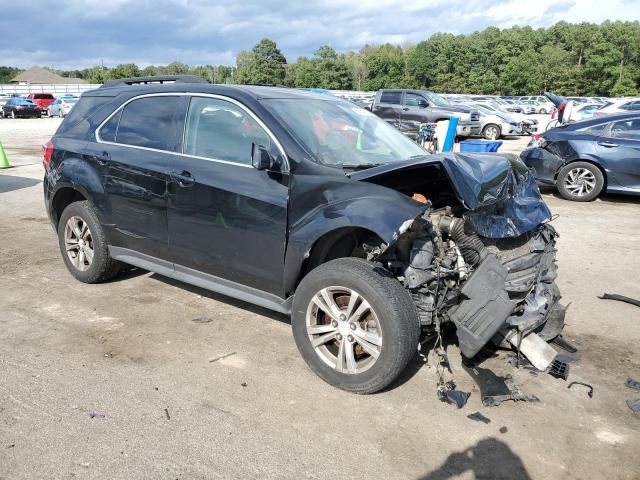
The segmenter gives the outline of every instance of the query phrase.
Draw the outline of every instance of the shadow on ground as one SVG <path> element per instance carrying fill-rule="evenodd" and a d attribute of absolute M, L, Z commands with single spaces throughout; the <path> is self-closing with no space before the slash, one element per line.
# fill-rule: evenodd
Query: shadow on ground
<path fill-rule="evenodd" d="M 527 480 L 531 479 L 520 457 L 511 450 L 507 444 L 495 438 L 488 438 L 480 441 L 475 445 L 462 451 L 452 453 L 440 467 L 424 476 L 418 480 L 444 480 L 457 477 L 467 472 L 472 472 L 475 479 L 512 480 Z"/>
<path fill-rule="evenodd" d="M 42 182 L 36 179 L 25 177 L 14 176 L 8 175 L 0 175 L 0 193 L 4 193 L 25 188 L 31 187 Z"/>

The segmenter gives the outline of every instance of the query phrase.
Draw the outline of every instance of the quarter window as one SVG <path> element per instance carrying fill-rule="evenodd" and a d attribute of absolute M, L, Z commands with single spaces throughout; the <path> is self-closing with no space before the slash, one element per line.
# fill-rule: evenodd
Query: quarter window
<path fill-rule="evenodd" d="M 230 102 L 218 99 L 201 97 L 193 97 L 190 103 L 185 131 L 183 152 L 187 154 L 207 158 L 232 162 L 251 166 L 251 156 L 253 144 L 260 145 L 270 150 L 271 144 L 270 138 L 263 128 L 244 110 Z"/>
<path fill-rule="evenodd" d="M 116 142 L 122 144 L 175 152 L 179 150 L 179 140 L 182 129 L 181 106 L 181 97 L 162 96 L 158 97 L 146 97 L 135 100 L 126 105 L 123 109 L 117 129 Z"/>

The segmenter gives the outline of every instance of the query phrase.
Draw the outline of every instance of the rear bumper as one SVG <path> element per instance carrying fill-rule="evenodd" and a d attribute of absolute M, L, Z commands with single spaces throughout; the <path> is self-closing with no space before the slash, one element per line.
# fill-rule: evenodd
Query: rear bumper
<path fill-rule="evenodd" d="M 554 184 L 557 173 L 564 164 L 564 161 L 559 157 L 548 151 L 543 148 L 536 147 L 524 150 L 520 155 L 521 160 L 530 168 L 535 169 L 535 177 L 537 181 L 549 184 Z"/>

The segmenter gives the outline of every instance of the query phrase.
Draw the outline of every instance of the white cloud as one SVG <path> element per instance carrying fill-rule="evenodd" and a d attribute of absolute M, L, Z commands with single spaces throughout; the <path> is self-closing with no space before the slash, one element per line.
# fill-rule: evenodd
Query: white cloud
<path fill-rule="evenodd" d="M 416 43 L 436 32 L 468 33 L 491 26 L 506 28 L 514 25 L 549 26 L 561 20 L 576 23 L 586 21 L 599 23 L 605 20 L 640 20 L 640 0 L 536 0 L 367 0 L 321 0 L 313 2 L 278 0 L 113 0 L 48 0 L 44 2 L 16 2 L 3 6 L 0 22 L 3 40 L 0 46 L 0 63 L 25 67 L 35 64 L 54 65 L 58 68 L 87 67 L 104 61 L 109 65 L 132 62 L 142 65 L 167 63 L 176 60 L 191 64 L 233 64 L 238 51 L 249 49 L 263 37 L 274 39 L 290 61 L 301 55 L 311 55 L 319 45 L 328 44 L 340 51 L 359 49 L 365 43 Z M 47 11 L 46 28 L 24 30 L 24 18 L 40 18 L 43 11 Z"/>

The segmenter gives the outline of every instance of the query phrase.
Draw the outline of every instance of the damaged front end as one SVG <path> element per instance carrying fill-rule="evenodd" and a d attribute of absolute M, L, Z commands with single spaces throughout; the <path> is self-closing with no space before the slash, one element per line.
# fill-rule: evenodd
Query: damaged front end
<path fill-rule="evenodd" d="M 435 198 L 430 191 L 415 191 L 430 199 L 429 206 L 422 215 L 405 223 L 392 242 L 368 249 L 368 259 L 383 263 L 411 293 L 418 310 L 420 323 L 425 334 L 435 333 L 448 323 L 455 325 L 461 351 L 466 358 L 472 358 L 489 342 L 520 347 L 555 338 L 563 329 L 565 308 L 559 302 L 561 296 L 556 283 L 556 230 L 547 223 L 551 215 L 541 197 L 531 172 L 515 157 L 450 155 L 439 158 L 439 168 L 443 168 L 458 201 L 454 203 L 441 185 Z M 366 180 L 399 189 L 401 172 L 397 170 L 371 174 Z M 530 361 L 538 368 L 544 370 L 553 361 L 553 355 L 537 352 L 533 346 Z M 406 167 L 409 179 L 434 169 L 434 162 L 429 162 L 423 168 L 416 164 Z M 413 179 L 411 188 L 420 187 Z"/>

